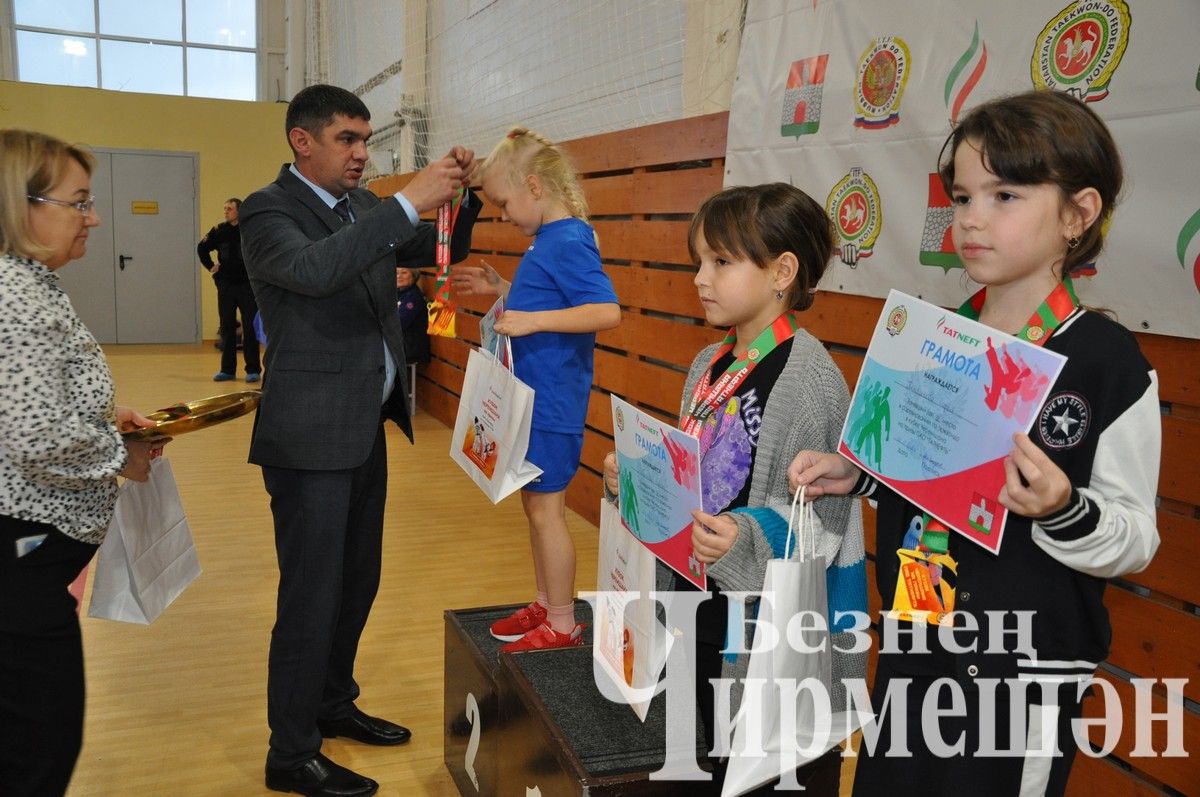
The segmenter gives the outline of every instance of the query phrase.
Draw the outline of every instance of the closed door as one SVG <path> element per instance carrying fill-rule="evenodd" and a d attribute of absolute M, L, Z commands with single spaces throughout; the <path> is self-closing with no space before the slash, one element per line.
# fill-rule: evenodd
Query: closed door
<path fill-rule="evenodd" d="M 81 318 L 101 343 L 175 343 L 199 341 L 198 271 L 196 265 L 195 156 L 190 154 L 108 152 L 98 151 L 92 183 L 102 224 L 90 233 L 87 255 L 58 273 Z"/>

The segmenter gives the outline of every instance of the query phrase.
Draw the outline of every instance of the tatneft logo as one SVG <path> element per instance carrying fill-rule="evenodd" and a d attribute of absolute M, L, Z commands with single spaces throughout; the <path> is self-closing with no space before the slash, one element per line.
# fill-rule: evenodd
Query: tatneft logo
<path fill-rule="evenodd" d="M 936 324 L 936 328 L 940 333 L 972 347 L 978 348 L 982 343 L 981 339 L 969 335 L 956 329 L 948 324 L 946 320 L 948 316 L 943 316 Z"/>

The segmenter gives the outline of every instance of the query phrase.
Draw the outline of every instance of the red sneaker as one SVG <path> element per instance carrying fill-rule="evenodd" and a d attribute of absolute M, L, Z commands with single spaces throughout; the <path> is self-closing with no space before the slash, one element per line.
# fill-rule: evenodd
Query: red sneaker
<path fill-rule="evenodd" d="M 514 642 L 520 639 L 527 633 L 545 622 L 547 615 L 547 609 L 535 600 L 527 606 L 519 609 L 508 617 L 493 623 L 490 628 L 490 632 L 493 637 L 504 642 Z"/>
<path fill-rule="evenodd" d="M 510 653 L 527 651 L 578 646 L 583 646 L 583 625 L 577 624 L 570 634 L 564 634 L 554 631 L 548 623 L 543 623 L 516 641 L 507 643 L 501 647 L 500 651 Z"/>

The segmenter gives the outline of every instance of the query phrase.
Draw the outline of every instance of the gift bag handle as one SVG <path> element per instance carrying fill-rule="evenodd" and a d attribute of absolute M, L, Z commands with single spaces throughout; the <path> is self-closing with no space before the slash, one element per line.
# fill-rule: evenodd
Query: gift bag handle
<path fill-rule="evenodd" d="M 497 364 L 501 365 L 502 370 L 506 373 L 509 381 L 515 377 L 515 365 L 512 352 L 511 341 L 508 335 L 497 334 L 496 339 L 496 350 L 494 351 L 481 345 L 477 351 L 485 352 L 492 357 Z M 501 355 L 501 351 L 505 352 L 507 355 L 506 361 Z"/>
<path fill-rule="evenodd" d="M 811 548 L 811 559 L 816 557 L 816 541 L 813 532 L 813 503 L 804 501 L 806 488 L 802 485 L 796 492 L 791 505 L 788 523 L 788 534 L 785 544 L 784 559 L 790 559 L 793 534 L 797 537 L 797 549 L 800 553 L 799 560 L 805 561 L 805 528 L 808 530 L 807 538 Z M 798 504 L 800 508 L 798 519 L 797 510 Z"/>
<path fill-rule="evenodd" d="M 511 339 L 509 335 L 501 335 L 501 336 L 507 357 L 506 356 L 505 366 L 509 372 L 515 374 L 515 365 L 512 348 Z"/>

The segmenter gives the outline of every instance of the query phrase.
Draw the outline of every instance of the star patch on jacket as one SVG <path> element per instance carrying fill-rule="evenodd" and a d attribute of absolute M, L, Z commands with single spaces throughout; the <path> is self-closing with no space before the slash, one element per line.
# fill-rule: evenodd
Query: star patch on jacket
<path fill-rule="evenodd" d="M 1080 394 L 1070 392 L 1056 394 L 1049 398 L 1043 407 L 1039 416 L 1038 426 L 1042 441 L 1049 448 L 1059 450 L 1073 448 L 1083 440 L 1090 426 L 1091 414 L 1089 403 Z"/>

